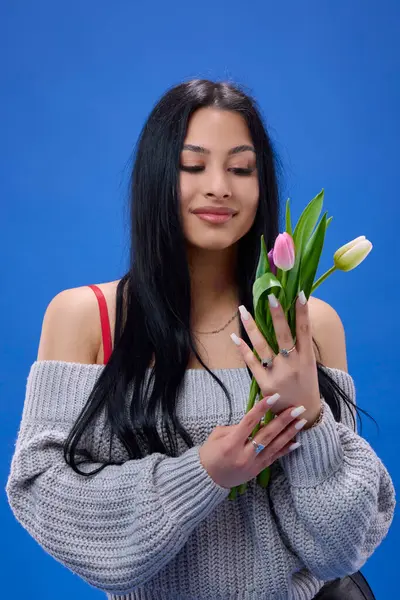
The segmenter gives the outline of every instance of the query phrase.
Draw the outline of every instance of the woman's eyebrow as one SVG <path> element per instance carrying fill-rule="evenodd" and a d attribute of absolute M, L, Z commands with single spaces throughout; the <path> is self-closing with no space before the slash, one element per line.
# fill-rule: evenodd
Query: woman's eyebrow
<path fill-rule="evenodd" d="M 256 152 L 254 147 L 249 145 L 242 145 L 231 148 L 228 152 L 228 155 L 232 155 L 240 153 L 245 151 L 249 151 Z M 203 147 L 189 144 L 183 146 L 182 150 L 187 150 L 203 154 L 210 154 L 210 150 Z"/>

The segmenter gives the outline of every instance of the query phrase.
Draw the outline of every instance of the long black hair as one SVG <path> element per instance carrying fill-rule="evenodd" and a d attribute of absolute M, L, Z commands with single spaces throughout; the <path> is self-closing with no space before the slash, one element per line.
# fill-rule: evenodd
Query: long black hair
<path fill-rule="evenodd" d="M 64 459 L 77 474 L 93 475 L 109 464 L 117 464 L 111 460 L 111 442 L 109 462 L 90 473 L 80 471 L 75 460 L 76 448 L 85 430 L 100 411 L 105 408 L 112 434 L 119 438 L 132 460 L 157 451 L 172 457 L 177 455 L 175 436 L 180 435 L 189 448 L 193 446 L 193 441 L 178 419 L 175 409 L 178 395 L 192 351 L 203 366 L 222 388 L 227 398 L 232 416 L 231 398 L 225 385 L 207 366 L 198 354 L 190 325 L 191 289 L 185 242 L 181 224 L 178 185 L 180 157 L 190 117 L 200 107 L 210 107 L 237 112 L 245 119 L 256 150 L 259 185 L 259 203 L 253 226 L 239 241 L 236 273 L 240 302 L 253 314 L 252 288 L 259 256 L 261 233 L 268 248 L 272 247 L 279 232 L 280 209 L 278 185 L 280 164 L 256 102 L 244 89 L 230 83 L 195 79 L 170 88 L 154 107 L 139 136 L 130 183 L 131 246 L 129 271 L 122 277 L 117 286 L 115 335 L 112 355 L 100 375 L 64 446 Z M 342 417 L 339 396 L 356 410 L 360 410 L 317 361 L 320 392 L 331 408 L 337 421 Z M 160 414 L 167 440 L 163 442 L 155 426 Z M 151 370 L 152 391 L 146 384 L 147 374 L 153 355 L 156 363 Z M 241 337 L 252 347 L 247 334 L 239 318 Z M 248 368 L 250 382 L 252 375 Z"/>

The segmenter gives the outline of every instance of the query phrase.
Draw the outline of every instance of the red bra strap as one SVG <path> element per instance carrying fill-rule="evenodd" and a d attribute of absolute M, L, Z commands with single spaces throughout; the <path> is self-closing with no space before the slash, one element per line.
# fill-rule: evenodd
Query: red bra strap
<path fill-rule="evenodd" d="M 102 335 L 104 358 L 104 365 L 108 362 L 112 352 L 112 341 L 110 324 L 106 300 L 104 295 L 98 286 L 94 285 L 88 285 L 94 292 L 97 298 L 99 306 L 101 323 Z"/>

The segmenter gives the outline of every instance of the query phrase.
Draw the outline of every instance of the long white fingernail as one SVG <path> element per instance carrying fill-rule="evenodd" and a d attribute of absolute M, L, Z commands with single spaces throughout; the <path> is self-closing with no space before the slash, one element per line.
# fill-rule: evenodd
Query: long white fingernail
<path fill-rule="evenodd" d="M 297 417 L 301 415 L 301 414 L 305 412 L 305 410 L 306 410 L 304 406 L 300 406 L 296 408 L 291 412 L 291 416 L 293 417 Z"/>
<path fill-rule="evenodd" d="M 239 346 L 241 342 L 237 335 L 235 333 L 231 333 L 233 334 L 230 334 L 230 336 L 234 343 Z"/>
<path fill-rule="evenodd" d="M 299 430 L 303 428 L 306 424 L 307 423 L 307 419 L 302 419 L 295 425 L 295 429 Z"/>
<path fill-rule="evenodd" d="M 305 295 L 303 290 L 301 290 L 298 295 L 300 303 L 303 305 L 305 305 L 307 301 L 307 299 Z"/>
<path fill-rule="evenodd" d="M 277 299 L 273 293 L 272 293 L 268 295 L 268 297 L 269 303 L 271 307 L 276 308 L 279 306 L 279 303 Z"/>
<path fill-rule="evenodd" d="M 291 444 L 289 447 L 289 451 L 292 451 L 298 448 L 301 444 L 300 442 L 298 442 Z"/>
<path fill-rule="evenodd" d="M 244 320 L 248 320 L 250 316 L 250 314 L 247 310 L 244 305 L 240 305 L 239 308 L 240 313 Z"/>
<path fill-rule="evenodd" d="M 280 397 L 280 395 L 279 393 L 275 393 L 266 400 L 267 405 L 270 406 L 274 404 Z"/>

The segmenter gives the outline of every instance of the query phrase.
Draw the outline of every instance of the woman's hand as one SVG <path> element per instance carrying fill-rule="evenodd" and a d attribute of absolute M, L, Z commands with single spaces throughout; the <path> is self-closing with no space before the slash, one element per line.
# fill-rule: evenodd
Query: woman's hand
<path fill-rule="evenodd" d="M 231 337 L 235 343 L 239 342 L 238 348 L 244 360 L 250 369 L 259 386 L 262 396 L 271 396 L 276 392 L 280 394 L 280 399 L 270 408 L 276 415 L 289 406 L 304 406 L 307 410 L 302 416 L 308 421 L 304 429 L 310 428 L 318 418 L 321 408 L 321 401 L 319 389 L 317 368 L 313 347 L 309 315 L 308 302 L 300 303 L 300 294 L 296 301 L 296 348 L 288 356 L 276 355 L 271 367 L 267 368 L 263 366 L 243 339 L 239 338 L 233 333 Z M 280 349 L 291 349 L 295 343 L 282 307 L 272 293 L 269 297 L 273 323 L 277 341 Z M 267 359 L 274 356 L 273 352 L 251 315 L 240 306 L 242 322 L 260 359 Z M 243 313 L 248 314 L 248 320 L 244 318 Z M 278 306 L 273 306 L 274 299 Z"/>
<path fill-rule="evenodd" d="M 294 436 L 304 426 L 303 419 L 297 418 L 301 413 L 299 409 L 292 406 L 285 410 L 261 429 L 255 438 L 256 442 L 266 446 L 257 456 L 254 445 L 248 439 L 254 429 L 270 408 L 265 398 L 254 406 L 241 420 L 237 425 L 225 426 L 217 426 L 211 433 L 199 450 L 200 462 L 213 480 L 220 486 L 228 489 L 247 482 L 255 477 L 279 458 L 298 448 L 299 443 L 293 443 Z"/>

